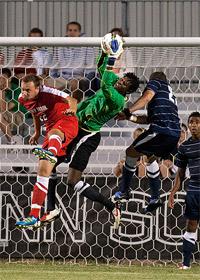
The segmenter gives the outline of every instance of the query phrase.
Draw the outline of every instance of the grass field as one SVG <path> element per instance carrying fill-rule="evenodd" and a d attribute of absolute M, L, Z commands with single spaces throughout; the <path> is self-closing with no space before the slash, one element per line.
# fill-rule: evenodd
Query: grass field
<path fill-rule="evenodd" d="M 11 263 L 0 263 L 0 280 L 117 280 L 115 279 L 124 280 L 139 280 L 143 279 L 162 280 L 195 280 L 200 279 L 200 266 L 194 265 L 191 270 L 184 271 L 180 271 L 174 266 L 146 266 L 148 265 L 143 266 L 135 265 L 131 266 L 103 265 L 95 266 L 97 265 L 80 265 L 58 264 L 52 264 L 48 263 L 42 264 L 33 264 Z"/>

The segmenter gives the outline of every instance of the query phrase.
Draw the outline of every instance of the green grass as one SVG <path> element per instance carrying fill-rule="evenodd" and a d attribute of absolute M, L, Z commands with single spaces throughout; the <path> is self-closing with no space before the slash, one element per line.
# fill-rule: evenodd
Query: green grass
<path fill-rule="evenodd" d="M 161 265 L 153 266 L 144 266 L 134 265 L 130 266 L 118 265 L 84 265 L 56 264 L 46 263 L 42 264 L 40 263 L 36 264 L 10 263 L 0 263 L 0 280 L 117 280 L 139 280 L 143 279 L 162 280 L 195 280 L 200 279 L 200 266 L 194 265 L 191 270 L 184 271 L 180 271 L 174 266 L 159 266 Z"/>

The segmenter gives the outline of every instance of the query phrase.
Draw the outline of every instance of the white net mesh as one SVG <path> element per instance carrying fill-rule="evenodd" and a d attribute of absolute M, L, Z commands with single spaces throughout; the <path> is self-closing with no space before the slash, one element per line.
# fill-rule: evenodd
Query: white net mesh
<path fill-rule="evenodd" d="M 28 146 L 28 140 L 33 131 L 33 126 L 31 116 L 18 105 L 17 98 L 20 92 L 20 78 L 26 73 L 36 73 L 42 77 L 45 84 L 56 86 L 64 90 L 72 90 L 80 99 L 92 95 L 99 84 L 96 68 L 96 58 L 99 52 L 99 48 L 78 48 L 73 55 L 72 49 L 54 48 L 39 48 L 0 47 L 1 79 L 1 103 L 3 123 L 0 138 L 1 142 L 0 151 L 1 162 L 0 167 L 1 190 L 0 195 L 0 257 L 9 259 L 16 258 L 22 259 L 27 258 L 71 259 L 75 260 L 80 259 L 111 262 L 116 261 L 153 261 L 171 262 L 181 258 L 181 241 L 185 223 L 183 215 L 184 192 L 179 192 L 176 196 L 176 204 L 173 212 L 167 208 L 167 196 L 174 178 L 168 167 L 161 165 L 165 171 L 161 183 L 161 196 L 165 202 L 164 207 L 158 210 L 155 216 L 140 214 L 149 196 L 149 190 L 144 168 L 133 179 L 134 188 L 132 192 L 132 197 L 122 213 L 122 222 L 118 231 L 113 229 L 110 214 L 100 205 L 73 194 L 66 185 L 66 180 L 68 165 L 63 163 L 58 167 L 57 206 L 62 208 L 61 219 L 46 228 L 33 231 L 16 229 L 14 225 L 16 220 L 28 214 L 31 201 L 31 193 L 36 177 L 37 161 L 31 152 L 32 147 Z M 162 70 L 167 73 L 177 99 L 180 117 L 185 124 L 189 114 L 193 111 L 200 111 L 200 50 L 196 47 L 154 47 L 138 48 L 128 47 L 118 65 L 120 75 L 125 71 L 134 71 L 140 79 L 140 92 L 131 96 L 129 102 L 135 100 L 143 89 L 151 73 L 156 70 Z M 103 194 L 110 197 L 115 190 L 118 180 L 113 174 L 113 169 L 117 162 L 124 157 L 124 150 L 132 141 L 132 133 L 137 126 L 124 121 L 118 122 L 112 120 L 102 128 L 102 139 L 98 150 L 92 154 L 89 164 L 84 174 L 85 178 L 89 182 Z M 9 68 L 11 72 L 11 78 L 5 80 L 5 68 Z M 193 261 L 199 261 L 199 246 L 193 256 Z M 43 139 L 43 135 L 40 139 L 40 145 Z M 46 134 L 43 129 L 42 134 Z"/>

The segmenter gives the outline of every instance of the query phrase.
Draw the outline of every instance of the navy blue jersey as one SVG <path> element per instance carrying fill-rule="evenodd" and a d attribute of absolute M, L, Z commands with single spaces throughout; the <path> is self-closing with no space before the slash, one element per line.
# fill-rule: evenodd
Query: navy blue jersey
<path fill-rule="evenodd" d="M 180 128 L 180 121 L 178 115 L 178 109 L 176 103 L 176 99 L 172 92 L 170 85 L 168 83 L 161 80 L 150 80 L 147 84 L 145 90 L 152 90 L 155 94 L 151 101 L 149 103 L 147 109 L 147 113 L 150 125 L 150 129 L 154 132 L 171 135 L 179 138 L 181 129 Z"/>
<path fill-rule="evenodd" d="M 190 137 L 189 139 L 183 142 L 180 146 L 178 150 L 178 154 L 176 156 L 175 161 L 175 165 L 176 165 L 181 168 L 185 168 L 188 166 L 190 172 L 190 176 L 188 188 L 188 191 L 199 191 L 200 193 L 200 140 L 195 140 Z"/>

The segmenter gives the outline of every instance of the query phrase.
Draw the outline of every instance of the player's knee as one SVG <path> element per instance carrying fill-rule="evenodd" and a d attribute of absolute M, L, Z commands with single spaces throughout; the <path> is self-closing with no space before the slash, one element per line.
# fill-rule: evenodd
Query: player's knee
<path fill-rule="evenodd" d="M 91 186 L 89 184 L 84 182 L 80 180 L 79 183 L 78 181 L 74 187 L 74 189 L 75 191 L 80 193 L 80 194 L 89 187 Z"/>
<path fill-rule="evenodd" d="M 159 166 L 156 160 L 154 161 L 150 164 L 148 163 L 146 167 L 147 172 L 147 176 L 151 178 L 155 178 L 159 176 L 160 172 Z"/>
<path fill-rule="evenodd" d="M 190 232 L 186 231 L 183 236 L 184 239 L 193 244 L 195 244 L 195 243 L 197 239 L 197 231 L 193 232 Z"/>
<path fill-rule="evenodd" d="M 134 153 L 133 155 L 134 151 L 134 147 L 132 145 L 130 146 L 126 149 L 126 156 L 133 157 L 134 157 Z"/>

